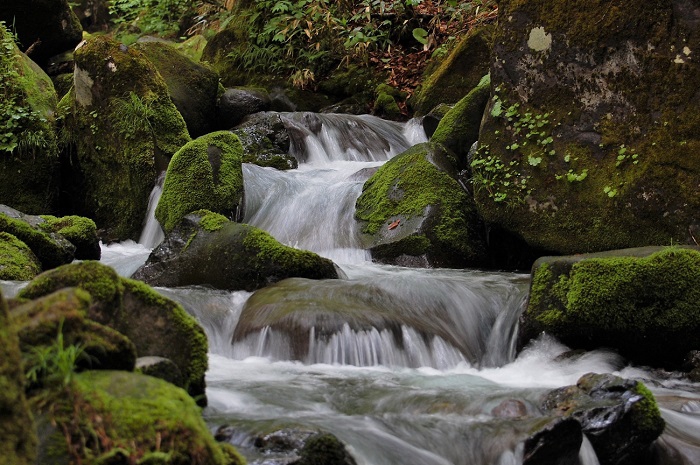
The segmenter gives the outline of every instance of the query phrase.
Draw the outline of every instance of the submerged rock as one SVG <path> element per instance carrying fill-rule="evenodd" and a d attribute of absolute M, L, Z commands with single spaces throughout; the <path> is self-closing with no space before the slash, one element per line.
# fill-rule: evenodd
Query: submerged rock
<path fill-rule="evenodd" d="M 205 209 L 222 214 L 231 219 L 239 220 L 243 215 L 244 193 L 243 177 L 241 164 L 243 149 L 237 136 L 227 131 L 220 131 L 203 136 L 185 145 L 173 157 L 168 167 L 163 187 L 163 192 L 155 212 L 156 217 L 166 233 L 170 232 L 185 215 L 196 210 Z"/>
<path fill-rule="evenodd" d="M 650 247 L 593 254 L 562 257 L 544 257 L 538 260 L 533 267 L 530 295 L 526 311 L 521 316 L 519 342 L 521 346 L 544 331 L 574 348 L 593 349 L 603 347 L 614 348 L 626 357 L 638 363 L 677 369 L 688 352 L 700 346 L 700 250 L 696 248 L 664 247 Z"/>
<path fill-rule="evenodd" d="M 42 429 L 39 463 L 55 463 L 48 458 L 62 457 L 61 463 L 89 463 L 122 464 L 132 463 L 174 465 L 244 465 L 244 461 L 230 445 L 217 444 L 201 416 L 200 409 L 185 391 L 159 379 L 139 374 L 120 371 L 88 371 L 75 376 L 68 395 L 54 398 L 50 409 L 39 412 Z M 99 441 L 89 440 L 96 436 L 103 439 Z"/>
<path fill-rule="evenodd" d="M 361 221 L 373 259 L 385 263 L 409 266 L 426 266 L 449 267 L 477 266 L 485 261 L 485 247 L 479 231 L 479 222 L 472 199 L 455 177 L 449 153 L 436 144 L 425 143 L 415 146 L 387 162 L 366 182 L 356 204 L 356 218 Z"/>
<path fill-rule="evenodd" d="M 649 245 L 697 243 L 692 231 L 699 223 L 700 145 L 700 70 L 695 56 L 700 48 L 697 2 L 690 0 L 656 1 L 636 0 L 613 5 L 596 1 L 580 1 L 574 10 L 569 3 L 549 0 L 499 2 L 499 19 L 495 36 L 491 69 L 492 93 L 479 137 L 479 149 L 472 164 L 475 195 L 480 214 L 489 222 L 521 235 L 529 245 L 563 255 Z"/>
<path fill-rule="evenodd" d="M 207 366 L 207 341 L 203 330 L 191 316 L 178 304 L 161 296 L 141 282 L 119 277 L 113 269 L 97 262 L 88 261 L 60 267 L 41 274 L 17 294 L 20 299 L 36 299 L 65 287 L 77 287 L 89 293 L 93 302 L 87 313 L 88 318 L 113 329 L 124 335 L 135 344 L 138 356 L 158 356 L 170 359 L 177 365 L 184 377 L 184 387 L 194 397 L 199 397 L 201 403 L 206 403 L 204 377 Z"/>
<path fill-rule="evenodd" d="M 337 278 L 338 274 L 332 262 L 313 253 L 284 246 L 267 233 L 254 227 L 229 221 L 225 216 L 207 211 L 198 211 L 185 216 L 150 255 L 148 261 L 132 276 L 153 285 L 170 287 L 192 285 L 208 285 L 219 289 L 252 291 L 289 277 L 305 277 L 313 279 Z"/>
<path fill-rule="evenodd" d="M 22 361 L 18 337 L 10 321 L 6 302 L 0 292 L 0 387 L 0 451 L 0 457 L 9 464 L 18 465 L 30 465 L 35 463 L 37 437 L 35 429 L 26 399 L 24 387 L 25 377 L 22 367 Z"/>
<path fill-rule="evenodd" d="M 665 424 L 653 395 L 641 382 L 623 379 L 609 374 L 595 374 L 591 373 L 581 377 L 575 386 L 563 387 L 548 393 L 542 403 L 542 410 L 577 420 L 594 448 L 601 465 L 631 465 L 639 463 L 650 452 L 652 444 L 662 432 Z"/>

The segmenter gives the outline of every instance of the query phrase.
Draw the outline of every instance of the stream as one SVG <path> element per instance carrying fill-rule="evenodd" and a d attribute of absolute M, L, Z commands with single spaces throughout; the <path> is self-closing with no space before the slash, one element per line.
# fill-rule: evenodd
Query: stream
<path fill-rule="evenodd" d="M 365 116 L 286 114 L 287 124 L 296 128 L 293 153 L 300 161 L 299 169 L 284 171 L 244 164 L 246 200 L 244 221 L 267 231 L 284 244 L 313 251 L 334 261 L 345 274 L 341 280 L 315 281 L 292 278 L 255 293 L 218 291 L 201 287 L 157 289 L 161 293 L 181 303 L 205 327 L 210 349 L 205 418 L 213 431 L 226 424 L 232 432 L 232 441 L 252 464 L 288 463 L 290 458 L 278 451 L 255 448 L 256 438 L 284 428 L 328 431 L 343 440 L 359 465 L 517 465 L 523 462 L 523 440 L 539 414 L 539 397 L 553 388 L 572 384 L 589 371 L 643 380 L 657 397 L 668 427 L 658 442 L 661 464 L 700 464 L 700 385 L 681 379 L 661 379 L 654 371 L 626 365 L 618 355 L 604 350 L 557 358 L 570 349 L 543 335 L 516 356 L 514 344 L 518 318 L 527 297 L 530 275 L 478 270 L 413 269 L 375 264 L 360 245 L 358 226 L 353 218 L 355 202 L 365 182 L 377 167 L 425 137 L 418 121 L 400 124 Z M 374 314 L 402 324 L 375 326 L 339 321 L 335 333 L 312 328 L 293 337 L 306 341 L 300 348 L 288 332 L 268 327 L 238 335 L 236 329 L 256 305 L 270 305 L 270 298 L 299 311 L 293 313 L 294 327 L 304 328 L 313 308 L 338 310 L 338 318 L 352 311 Z M 104 246 L 102 262 L 114 267 L 121 275 L 128 276 L 144 262 L 153 247 L 162 239 L 152 218 L 146 221 L 141 241 Z M 515 401 L 526 409 L 526 417 L 510 418 L 497 414 L 499 405 Z M 578 457 L 581 465 L 599 463 L 587 440 Z M 14 283 L 3 283 L 3 290 L 11 296 Z M 159 194 L 154 188 L 152 207 Z"/>

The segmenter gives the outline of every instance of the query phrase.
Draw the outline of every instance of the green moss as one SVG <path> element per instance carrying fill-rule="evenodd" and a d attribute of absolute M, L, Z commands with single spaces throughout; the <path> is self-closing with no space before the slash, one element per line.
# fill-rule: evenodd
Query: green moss
<path fill-rule="evenodd" d="M 238 208 L 242 206 L 243 192 L 243 181 L 241 164 L 242 156 L 242 147 L 237 137 L 230 132 L 220 131 L 203 136 L 187 144 L 173 156 L 167 172 L 162 195 L 156 210 L 156 217 L 166 231 L 171 231 L 179 220 L 187 214 L 195 210 L 205 209 L 231 217 L 236 217 Z"/>
<path fill-rule="evenodd" d="M 84 217 L 72 215 L 59 218 L 52 216 L 45 215 L 41 217 L 46 221 L 38 226 L 45 231 L 59 234 L 64 237 L 73 244 L 80 250 L 83 248 L 89 248 L 95 246 L 99 248 L 96 225 L 93 220 Z M 77 258 L 88 258 L 79 256 L 80 254 L 76 251 Z"/>
<path fill-rule="evenodd" d="M 268 233 L 260 229 L 251 227 L 247 233 L 243 241 L 243 246 L 247 249 L 255 252 L 256 263 L 252 266 L 261 266 L 267 263 L 271 263 L 284 268 L 293 276 L 294 270 L 312 268 L 318 261 L 319 257 L 314 253 L 307 251 L 297 249 L 283 245 Z"/>
<path fill-rule="evenodd" d="M 25 221 L 0 213 L 0 230 L 11 234 L 16 237 L 27 245 L 41 262 L 43 268 L 47 269 L 68 263 L 73 260 L 73 251 L 68 249 L 45 233 L 33 228 Z"/>
<path fill-rule="evenodd" d="M 208 430 L 197 407 L 185 391 L 156 378 L 125 372 L 85 372 L 77 376 L 71 388 L 68 402 L 64 399 L 56 399 L 56 405 L 49 410 L 62 436 L 71 438 L 70 451 L 73 460 L 83 461 L 89 458 L 91 463 L 113 463 L 108 460 L 111 456 L 120 463 L 159 463 L 170 465 L 229 465 L 227 458 Z M 65 428 L 70 434 L 64 435 L 61 428 Z M 96 440 L 105 437 L 106 441 Z"/>
<path fill-rule="evenodd" d="M 231 221 L 223 215 L 206 210 L 200 210 L 192 213 L 199 215 L 203 215 L 199 222 L 199 226 L 206 231 L 211 232 L 216 231 L 222 228 L 224 224 L 225 224 Z"/>
<path fill-rule="evenodd" d="M 633 413 L 633 423 L 639 427 L 644 434 L 652 435 L 656 436 L 663 431 L 664 426 L 664 422 L 659 409 L 658 404 L 651 391 L 641 382 L 638 382 L 634 390 L 636 394 L 642 396 L 643 400 L 635 405 L 635 409 Z"/>
<path fill-rule="evenodd" d="M 31 282 L 19 292 L 18 297 L 22 298 L 33 299 L 49 294 L 54 291 L 66 287 L 77 287 L 86 291 L 97 301 L 105 302 L 118 307 L 124 288 L 117 273 L 111 268 L 93 260 L 79 263 L 65 265 L 43 273 Z"/>
<path fill-rule="evenodd" d="M 0 232 L 0 280 L 16 280 L 25 281 L 30 280 L 41 272 L 41 264 L 28 246 L 11 234 L 4 232 Z"/>
<path fill-rule="evenodd" d="M 244 465 L 247 463 L 244 457 L 240 453 L 237 449 L 230 444 L 226 443 L 218 443 L 225 457 L 225 465 Z"/>
<path fill-rule="evenodd" d="M 189 38 L 183 42 L 177 44 L 176 47 L 179 51 L 195 62 L 199 62 L 202 57 L 203 51 L 207 44 L 207 39 L 202 35 L 198 34 Z"/>
<path fill-rule="evenodd" d="M 394 97 L 387 93 L 379 93 L 374 104 L 373 114 L 390 119 L 397 119 L 402 116 L 401 111 Z"/>

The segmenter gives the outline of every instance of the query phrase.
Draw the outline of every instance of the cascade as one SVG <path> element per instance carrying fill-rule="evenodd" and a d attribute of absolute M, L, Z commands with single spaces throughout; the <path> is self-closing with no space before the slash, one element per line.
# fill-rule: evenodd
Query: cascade
<path fill-rule="evenodd" d="M 246 195 L 245 222 L 262 228 L 287 245 L 314 251 L 333 260 L 343 272 L 343 279 L 331 281 L 287 280 L 254 293 L 217 291 L 204 288 L 157 289 L 196 317 L 207 333 L 210 349 L 207 391 L 209 406 L 204 413 L 213 428 L 226 423 L 235 433 L 232 440 L 253 464 L 283 464 L 293 460 L 282 452 L 256 450 L 256 438 L 284 427 L 329 431 L 345 442 L 359 465 L 522 465 L 524 439 L 539 416 L 540 397 L 550 389 L 573 384 L 584 374 L 592 371 L 654 381 L 648 384 L 658 397 L 669 426 L 658 444 L 671 457 L 683 457 L 666 463 L 699 463 L 700 431 L 697 414 L 700 397 L 696 384 L 669 384 L 648 371 L 626 368 L 618 355 L 598 350 L 573 358 L 558 357 L 569 349 L 543 336 L 515 357 L 514 337 L 528 286 L 528 276 L 475 270 L 411 269 L 374 264 L 362 246 L 353 213 L 364 183 L 379 166 L 408 147 L 426 140 L 418 120 L 403 124 L 388 122 L 369 116 L 319 115 L 308 113 L 282 114 L 292 140 L 291 151 L 301 163 L 298 169 L 284 172 L 247 164 L 243 166 Z M 105 260 L 127 276 L 142 262 L 144 245 L 129 243 L 104 248 Z M 517 402 L 528 414 L 523 418 L 504 418 L 495 413 L 502 402 Z M 580 465 L 599 464 L 590 442 L 585 439 L 578 456 Z"/>
<path fill-rule="evenodd" d="M 145 220 L 143 229 L 138 242 L 140 244 L 147 248 L 152 249 L 162 242 L 164 238 L 164 233 L 158 222 L 155 218 L 155 211 L 162 193 L 165 176 L 165 172 L 162 172 L 158 177 L 155 185 L 149 197 L 147 215 Z"/>

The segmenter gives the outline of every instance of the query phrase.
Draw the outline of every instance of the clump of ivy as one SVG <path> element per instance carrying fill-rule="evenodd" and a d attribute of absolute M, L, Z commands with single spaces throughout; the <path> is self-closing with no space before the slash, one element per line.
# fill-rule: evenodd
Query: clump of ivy
<path fill-rule="evenodd" d="M 36 148 L 48 148 L 51 140 L 41 126 L 45 125 L 47 121 L 39 112 L 32 109 L 26 93 L 22 88 L 20 81 L 20 74 L 18 70 L 16 36 L 9 31 L 4 22 L 0 21 L 0 74 L 1 78 L 0 83 L 0 151 L 9 152 L 33 153 Z"/>

